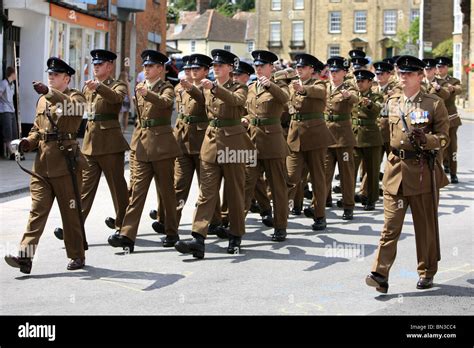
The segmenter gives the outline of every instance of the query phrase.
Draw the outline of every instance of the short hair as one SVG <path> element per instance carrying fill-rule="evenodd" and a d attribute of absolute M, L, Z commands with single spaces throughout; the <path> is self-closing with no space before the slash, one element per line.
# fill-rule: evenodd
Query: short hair
<path fill-rule="evenodd" d="M 12 67 L 10 66 L 6 68 L 6 74 L 5 72 L 6 78 L 8 78 L 13 74 L 15 73 L 15 69 Z"/>

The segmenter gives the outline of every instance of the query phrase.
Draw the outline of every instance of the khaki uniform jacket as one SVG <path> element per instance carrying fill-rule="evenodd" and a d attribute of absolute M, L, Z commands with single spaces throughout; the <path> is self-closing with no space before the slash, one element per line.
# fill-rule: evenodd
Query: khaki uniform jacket
<path fill-rule="evenodd" d="M 336 144 L 330 146 L 331 148 L 344 147 L 352 147 L 356 145 L 356 141 L 352 129 L 352 123 L 350 117 L 353 107 L 359 100 L 358 91 L 346 82 L 344 82 L 336 88 L 334 88 L 331 83 L 328 83 L 327 90 L 328 98 L 327 96 L 326 113 L 328 115 L 349 115 L 349 119 L 344 121 L 334 122 L 327 122 L 327 126 L 330 131 L 336 140 Z M 342 95 L 342 90 L 346 89 L 351 95 L 349 98 L 345 99 Z"/>
<path fill-rule="evenodd" d="M 442 100 L 437 97 L 420 91 L 411 107 L 406 112 L 406 120 L 409 128 L 416 127 L 425 129 L 427 141 L 423 148 L 429 150 L 444 148 L 448 142 L 449 122 L 446 108 Z M 429 167 L 425 160 L 421 163 L 415 159 L 407 159 L 403 160 L 391 153 L 390 152 L 386 165 L 384 173 L 383 182 L 384 187 L 391 195 L 396 195 L 401 184 L 402 185 L 403 195 L 408 196 L 432 192 L 431 185 L 431 180 Z M 391 97 L 388 102 L 389 110 L 390 134 L 390 144 L 392 148 L 414 151 L 407 135 L 402 129 L 404 128 L 400 115 L 404 108 L 404 98 L 400 93 Z M 439 161 L 436 161 L 436 184 L 438 189 L 447 185 L 448 181 L 446 176 L 443 171 Z M 412 123 L 411 116 L 411 112 L 424 112 L 425 110 L 428 114 L 428 122 L 421 124 Z"/>
<path fill-rule="evenodd" d="M 30 150 L 38 149 L 32 171 L 44 177 L 57 177 L 69 175 L 66 159 L 59 148 L 57 140 L 47 141 L 41 140 L 42 133 L 53 133 L 53 126 L 46 115 L 49 108 L 51 118 L 58 125 L 58 133 L 77 133 L 81 123 L 85 102 L 83 94 L 76 90 L 72 89 L 67 89 L 62 93 L 50 87 L 50 92 L 45 96 L 41 96 L 37 102 L 36 115 L 33 126 L 27 138 L 30 144 Z M 65 147 L 72 145 L 76 155 L 79 170 L 85 168 L 86 164 L 85 157 L 81 154 L 78 141 L 70 139 L 62 142 Z"/>
<path fill-rule="evenodd" d="M 384 143 L 390 143 L 390 132 L 388 118 L 388 109 L 386 104 L 388 100 L 388 98 L 396 93 L 401 93 L 402 90 L 399 84 L 393 76 L 389 78 L 389 81 L 386 86 L 382 89 L 381 86 L 373 86 L 372 91 L 383 95 L 384 101 L 384 105 L 380 113 L 380 120 L 379 125 L 383 140 Z"/>
<path fill-rule="evenodd" d="M 380 112 L 383 107 L 383 96 L 370 90 L 367 93 L 359 95 L 360 99 L 359 103 L 354 107 L 352 116 L 354 120 L 361 120 L 361 122 L 368 120 L 373 121 L 373 124 L 353 125 L 354 136 L 356 137 L 356 147 L 365 147 L 382 146 L 383 142 L 382 135 L 377 122 L 379 118 Z M 363 97 L 370 99 L 371 102 L 365 106 L 361 104 Z"/>
<path fill-rule="evenodd" d="M 179 145 L 181 150 L 184 154 L 193 155 L 199 154 L 208 124 L 208 121 L 203 122 L 188 124 L 181 119 L 177 119 L 176 126 L 174 130 L 174 135 Z M 179 98 L 181 102 L 176 102 L 177 110 L 178 112 L 187 116 L 193 116 L 205 119 L 207 119 L 205 104 L 205 99 L 203 93 L 202 88 L 194 86 L 188 93 L 182 88 L 178 90 L 177 99 Z"/>
<path fill-rule="evenodd" d="M 209 120 L 217 119 L 218 120 L 241 120 L 242 113 L 242 109 L 245 105 L 248 89 L 246 85 L 240 84 L 229 79 L 224 85 L 216 85 L 210 90 L 204 90 L 204 94 L 206 105 L 206 112 Z M 205 135 L 202 145 L 200 155 L 201 160 L 211 163 L 216 163 L 218 152 L 223 153 L 227 150 L 256 150 L 247 133 L 246 128 L 240 124 L 234 126 L 216 127 L 208 126 Z M 221 164 L 226 162 L 219 161 Z"/>
<path fill-rule="evenodd" d="M 131 141 L 131 150 L 135 152 L 136 160 L 146 162 L 158 161 L 176 157 L 182 154 L 177 142 L 173 134 L 173 130 L 171 126 L 171 116 L 173 108 L 174 98 L 174 93 L 173 86 L 167 81 L 160 80 L 150 89 L 144 97 L 136 93 L 136 98 L 138 118 L 138 124 L 134 131 Z M 168 120 L 167 124 L 163 125 L 142 128 L 141 124 L 147 120 L 162 119 Z M 136 88 L 140 88 L 145 85 L 145 81 L 138 84 Z"/>
<path fill-rule="evenodd" d="M 287 85 L 283 83 L 277 84 L 271 81 L 269 87 L 260 86 L 257 92 L 257 83 L 253 83 L 249 88 L 246 104 L 248 114 L 247 118 L 249 121 L 253 119 L 269 119 L 271 118 L 279 120 L 276 124 L 255 126 L 250 123 L 248 131 L 250 137 L 257 150 L 258 159 L 268 159 L 285 158 L 289 153 L 288 146 L 283 135 L 283 130 L 281 124 L 281 116 L 289 99 L 289 90 Z"/>
<path fill-rule="evenodd" d="M 429 94 L 433 94 L 439 97 L 444 100 L 448 99 L 450 97 L 451 93 L 450 93 L 448 88 L 449 84 L 444 80 L 440 78 L 436 77 L 435 77 L 433 81 L 433 82 L 437 82 L 441 87 L 438 91 L 433 86 L 431 82 L 430 82 L 425 78 L 422 82 L 421 86 L 423 92 Z"/>
<path fill-rule="evenodd" d="M 454 88 L 453 92 L 450 92 L 450 97 L 445 100 L 445 104 L 448 111 L 448 115 L 450 120 L 450 127 L 456 127 L 462 125 L 460 117 L 451 117 L 457 114 L 457 109 L 455 103 L 456 95 L 462 94 L 462 88 L 461 84 L 459 80 L 451 76 L 448 75 L 443 79 Z"/>
<path fill-rule="evenodd" d="M 130 149 L 128 144 L 122 133 L 118 117 L 124 98 L 127 94 L 127 85 L 121 81 L 110 78 L 102 82 L 94 92 L 84 87 L 83 93 L 88 104 L 88 113 L 97 114 L 112 114 L 117 115 L 117 119 L 104 121 L 89 121 L 87 122 L 83 145 L 83 153 L 87 155 L 101 155 L 122 152 Z"/>
<path fill-rule="evenodd" d="M 290 150 L 294 152 L 316 150 L 314 149 L 326 148 L 331 145 L 335 144 L 335 140 L 328 128 L 324 119 L 312 119 L 304 121 L 291 120 L 287 140 Z M 326 106 L 326 95 L 327 97 L 326 84 L 323 80 L 309 79 L 303 83 L 304 92 L 302 94 L 295 91 L 292 85 L 289 86 L 290 96 L 289 113 L 292 115 L 296 114 L 319 113 L 323 114 Z"/>

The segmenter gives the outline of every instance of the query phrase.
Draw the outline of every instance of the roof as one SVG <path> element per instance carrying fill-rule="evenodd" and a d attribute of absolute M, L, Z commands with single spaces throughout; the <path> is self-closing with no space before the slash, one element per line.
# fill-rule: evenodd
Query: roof
<path fill-rule="evenodd" d="M 196 40 L 203 39 L 211 41 L 234 42 L 245 42 L 246 36 L 246 30 L 247 22 L 242 20 L 238 20 L 227 17 L 214 10 L 208 10 L 200 15 L 181 32 L 170 37 L 169 40 Z"/>
<path fill-rule="evenodd" d="M 247 22 L 246 27 L 245 41 L 254 41 L 256 37 L 256 13 L 254 12 L 250 12 L 240 11 L 235 14 L 232 18 L 238 20 L 243 20 Z"/>
<path fill-rule="evenodd" d="M 175 30 L 176 26 L 180 25 L 184 28 L 193 22 L 195 19 L 199 14 L 197 11 L 179 11 L 178 23 L 169 23 L 168 26 L 167 32 L 166 36 L 169 41 L 171 37 L 175 35 Z"/>

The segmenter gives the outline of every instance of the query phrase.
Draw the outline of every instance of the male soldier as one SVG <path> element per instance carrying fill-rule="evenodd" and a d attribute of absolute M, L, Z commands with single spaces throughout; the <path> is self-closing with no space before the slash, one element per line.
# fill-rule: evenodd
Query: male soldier
<path fill-rule="evenodd" d="M 341 180 L 342 200 L 337 204 L 344 208 L 342 220 L 353 220 L 354 196 L 355 189 L 353 149 L 356 143 L 354 135 L 352 131 L 351 112 L 353 107 L 359 100 L 357 91 L 352 86 L 343 80 L 349 67 L 349 63 L 342 57 L 335 56 L 330 58 L 327 62 L 330 72 L 330 84 L 328 84 L 328 95 L 325 115 L 328 128 L 336 140 L 336 144 L 330 146 L 328 152 L 326 164 L 326 186 L 329 192 L 334 173 L 336 162 L 338 166 Z M 333 204 L 327 201 L 327 205 Z"/>
<path fill-rule="evenodd" d="M 258 179 L 263 171 L 268 181 L 272 194 L 274 210 L 274 233 L 271 237 L 273 241 L 285 241 L 287 233 L 288 199 L 285 160 L 289 153 L 281 125 L 281 115 L 289 98 L 288 86 L 283 83 L 277 84 L 271 80 L 273 63 L 279 59 L 274 53 L 262 50 L 256 50 L 251 53 L 253 58 L 258 81 L 250 86 L 246 104 L 248 115 L 241 120 L 247 125 L 250 137 L 257 150 L 258 159 L 256 165 L 251 164 L 246 167 L 245 200 L 245 208 L 249 209 Z"/>
<path fill-rule="evenodd" d="M 449 83 L 448 89 L 450 93 L 450 97 L 444 101 L 448 112 L 450 124 L 449 133 L 449 137 L 450 141 L 448 146 L 443 153 L 444 166 L 445 172 L 450 173 L 451 179 L 451 183 L 456 184 L 458 183 L 457 170 L 457 133 L 458 127 L 462 125 L 455 103 L 456 95 L 462 94 L 462 87 L 459 80 L 449 75 L 448 74 L 448 67 L 452 66 L 452 60 L 447 57 L 437 57 L 436 60 L 437 64 L 436 65 L 439 77 Z"/>
<path fill-rule="evenodd" d="M 432 287 L 440 255 L 437 216 L 439 189 L 447 185 L 448 181 L 436 156 L 435 150 L 444 148 L 448 143 L 449 122 L 446 108 L 440 98 L 421 91 L 424 63 L 417 58 L 410 56 L 401 56 L 398 61 L 400 76 L 403 87 L 403 93 L 392 96 L 388 101 L 391 141 L 392 151 L 387 161 L 383 180 L 384 190 L 384 226 L 372 270 L 366 279 L 367 285 L 375 287 L 377 291 L 384 293 L 388 291 L 389 271 L 395 260 L 397 244 L 402 228 L 406 212 L 409 206 L 413 216 L 418 265 L 417 270 L 420 278 L 417 284 L 417 289 L 426 289 Z"/>
<path fill-rule="evenodd" d="M 83 91 L 88 104 L 88 117 L 82 151 L 86 157 L 88 165 L 83 172 L 82 205 L 85 220 L 91 209 L 97 190 L 102 172 L 105 176 L 111 193 L 116 215 L 115 219 L 110 217 L 106 218 L 106 225 L 110 228 L 118 230 L 122 226 L 122 222 L 128 202 L 128 192 L 127 185 L 124 175 L 124 152 L 130 148 L 121 131 L 118 115 L 124 98 L 127 93 L 127 87 L 125 83 L 111 78 L 114 68 L 113 62 L 117 57 L 115 53 L 105 50 L 99 49 L 90 51 L 94 68 L 94 80 L 87 80 Z"/>
<path fill-rule="evenodd" d="M 176 213 L 177 203 L 174 188 L 174 163 L 177 156 L 182 154 L 172 133 L 171 122 L 171 117 L 174 99 L 173 86 L 168 81 L 164 81 L 160 78 L 164 70 L 164 65 L 169 59 L 163 54 L 154 50 L 146 50 L 141 53 L 145 74 L 145 81 L 140 83 L 136 87 L 136 101 L 139 126 L 134 131 L 131 142 L 131 147 L 135 160 L 135 174 L 130 201 L 125 214 L 120 232 L 111 235 L 108 240 L 109 244 L 114 247 L 121 247 L 133 252 L 140 219 L 151 181 L 154 177 L 160 191 L 156 194 L 161 195 L 165 217 L 165 230 L 166 236 L 163 240 L 163 247 L 172 247 L 179 239 L 177 218 Z"/>
<path fill-rule="evenodd" d="M 449 91 L 449 83 L 446 81 L 436 76 L 436 60 L 431 58 L 426 58 L 422 60 L 425 64 L 424 73 L 425 77 L 422 81 L 421 86 L 424 93 L 436 95 L 445 101 L 452 95 Z"/>
<path fill-rule="evenodd" d="M 313 72 L 323 65 L 316 57 L 308 54 L 301 54 L 296 56 L 296 69 L 300 80 L 294 80 L 290 85 L 290 112 L 292 119 L 287 140 L 291 152 L 287 159 L 287 166 L 290 188 L 288 196 L 290 203 L 294 202 L 296 189 L 301 182 L 304 164 L 309 169 L 315 202 L 315 206 L 313 230 L 324 230 L 326 226 L 325 209 L 326 187 L 320 183 L 325 183 L 324 176 L 324 163 L 328 146 L 335 143 L 334 138 L 328 130 L 324 120 L 324 113 L 327 93 L 325 82 L 311 78 Z"/>
<path fill-rule="evenodd" d="M 182 253 L 190 253 L 197 258 L 203 258 L 205 251 L 204 241 L 207 235 L 208 226 L 214 211 L 222 178 L 224 178 L 224 191 L 232 198 L 228 200 L 230 228 L 227 253 L 238 253 L 240 249 L 241 238 L 245 231 L 244 195 L 245 177 L 245 164 L 255 153 L 255 149 L 241 122 L 242 108 L 245 104 L 247 93 L 247 86 L 232 81 L 230 74 L 238 60 L 237 56 L 225 50 L 215 49 L 211 51 L 216 81 L 203 79 L 201 84 L 204 89 L 204 94 L 208 119 L 210 120 L 200 152 L 201 164 L 201 174 L 200 193 L 192 227 L 192 234 L 194 238 L 190 241 L 179 241 L 175 246 L 176 250 Z M 237 154 L 250 154 L 244 159 Z"/>
<path fill-rule="evenodd" d="M 80 151 L 79 145 L 76 139 L 78 129 L 81 123 L 85 102 L 84 96 L 78 91 L 67 87 L 75 70 L 59 58 L 52 57 L 47 60 L 48 86 L 38 82 L 33 82 L 33 87 L 37 93 L 41 95 L 37 103 L 34 125 L 27 138 L 15 141 L 19 146 L 20 150 L 26 152 L 38 149 L 32 172 L 30 187 L 32 203 L 28 225 L 22 239 L 18 256 L 6 255 L 4 260 L 12 267 L 19 268 L 22 273 L 30 274 L 32 266 L 32 259 L 34 255 L 55 198 L 57 199 L 64 227 L 64 241 L 67 255 L 70 260 L 67 266 L 67 270 L 75 270 L 85 267 L 85 251 L 87 247 L 80 208 L 80 189 L 82 181 L 82 170 L 86 163 Z"/>
<path fill-rule="evenodd" d="M 371 90 L 372 82 L 375 76 L 373 73 L 367 70 L 356 70 L 354 74 L 357 81 L 359 93 L 359 103 L 354 107 L 352 120 L 354 133 L 356 140 L 356 144 L 354 154 L 354 161 L 355 165 L 354 178 L 357 177 L 357 173 L 360 163 L 363 161 L 366 170 L 367 190 L 366 196 L 367 200 L 364 205 L 364 210 L 370 211 L 375 209 L 375 203 L 379 197 L 379 182 L 380 154 L 383 141 L 377 122 L 383 101 L 383 96 Z"/>
<path fill-rule="evenodd" d="M 250 81 L 250 79 L 251 75 L 255 73 L 255 71 L 253 67 L 249 64 L 245 62 L 241 61 L 240 60 L 237 66 L 233 71 L 232 76 L 233 74 L 233 80 L 242 84 L 249 86 L 253 81 Z"/>

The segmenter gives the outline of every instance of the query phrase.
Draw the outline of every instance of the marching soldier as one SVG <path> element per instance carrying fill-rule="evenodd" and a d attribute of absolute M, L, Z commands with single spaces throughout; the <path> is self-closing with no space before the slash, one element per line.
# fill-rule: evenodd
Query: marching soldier
<path fill-rule="evenodd" d="M 395 260 L 398 240 L 400 236 L 406 212 L 409 206 L 413 216 L 418 265 L 417 269 L 419 276 L 417 289 L 426 289 L 432 287 L 440 255 L 437 208 L 439 200 L 439 189 L 449 184 L 436 155 L 436 151 L 445 148 L 448 142 L 449 121 L 446 107 L 440 98 L 423 92 L 421 88 L 424 64 L 420 59 L 410 56 L 401 56 L 398 61 L 401 81 L 403 85 L 403 93 L 389 97 L 388 104 L 392 152 L 387 161 L 383 180 L 384 190 L 384 226 L 372 270 L 366 279 L 367 285 L 375 287 L 377 291 L 384 293 L 388 291 L 389 272 Z"/>
<path fill-rule="evenodd" d="M 259 176 L 264 172 L 270 186 L 275 214 L 272 223 L 274 227 L 274 233 L 271 237 L 273 241 L 285 241 L 287 233 L 288 199 L 285 160 L 289 153 L 287 144 L 283 135 L 283 130 L 281 126 L 281 115 L 289 98 L 288 86 L 283 83 L 277 84 L 271 80 L 273 63 L 279 59 L 273 52 L 258 50 L 251 52 L 253 57 L 257 76 L 257 82 L 252 84 L 249 88 L 246 104 L 248 115 L 241 120 L 247 125 L 250 137 L 257 150 L 257 162 L 255 166 L 253 164 L 246 167 L 245 199 L 245 208 L 249 209 Z"/>
<path fill-rule="evenodd" d="M 357 173 L 360 163 L 363 161 L 365 167 L 367 184 L 366 201 L 364 205 L 364 210 L 370 211 L 375 209 L 375 204 L 379 197 L 379 187 L 380 149 L 383 143 L 382 136 L 377 123 L 380 111 L 382 107 L 383 99 L 382 95 L 376 93 L 371 90 L 372 82 L 375 76 L 373 73 L 367 70 L 356 70 L 354 74 L 357 81 L 359 93 L 359 102 L 353 110 L 353 117 L 352 121 L 356 144 L 354 154 L 355 169 L 354 178 L 357 177 Z"/>
<path fill-rule="evenodd" d="M 421 86 L 424 92 L 428 94 L 432 94 L 436 95 L 445 101 L 450 97 L 449 86 L 448 82 L 436 76 L 436 59 L 427 58 L 422 60 L 425 64 L 424 73 L 425 77 L 422 81 Z"/>
<path fill-rule="evenodd" d="M 114 53 L 106 50 L 98 49 L 91 52 L 95 80 L 86 80 L 83 92 L 88 104 L 88 121 L 86 127 L 82 151 L 86 157 L 88 165 L 83 172 L 82 203 L 85 220 L 91 209 L 97 190 L 102 172 L 105 176 L 111 193 L 116 215 L 115 219 L 110 217 L 106 218 L 106 224 L 109 228 L 118 230 L 122 226 L 122 222 L 128 202 L 128 192 L 127 185 L 124 175 L 124 152 L 130 149 L 121 131 L 118 115 L 124 98 L 127 94 L 127 87 L 124 82 L 111 78 L 114 67 L 113 61 L 118 57 Z"/>
<path fill-rule="evenodd" d="M 327 63 L 330 70 L 330 78 L 331 82 L 328 86 L 328 95 L 325 115 L 328 128 L 336 140 L 336 144 L 330 146 L 328 152 L 326 164 L 326 186 L 329 194 L 336 163 L 338 164 L 341 183 L 342 195 L 342 200 L 338 205 L 344 208 L 342 220 L 353 220 L 354 197 L 355 187 L 353 149 L 356 143 L 354 135 L 352 131 L 351 112 L 353 107 L 359 100 L 357 92 L 351 85 L 344 81 L 345 76 L 350 63 L 343 58 L 337 56 L 329 58 Z"/>
<path fill-rule="evenodd" d="M 459 182 L 457 175 L 457 133 L 458 127 L 462 125 L 455 103 L 456 95 L 462 94 L 462 87 L 460 81 L 452 76 L 448 75 L 448 67 L 452 67 L 452 60 L 447 57 L 437 57 L 436 60 L 437 64 L 436 65 L 439 77 L 449 83 L 448 89 L 450 94 L 449 98 L 444 101 L 448 112 L 450 124 L 449 133 L 449 137 L 450 141 L 448 147 L 443 152 L 443 156 L 445 172 L 450 173 L 451 183 L 456 184 Z"/>
<path fill-rule="evenodd" d="M 55 198 L 57 199 L 64 227 L 64 241 L 67 255 L 70 260 L 67 266 L 67 270 L 75 270 L 85 267 L 85 251 L 87 247 L 84 230 L 81 208 L 80 188 L 82 183 L 82 170 L 86 164 L 85 160 L 80 151 L 79 144 L 76 138 L 82 119 L 85 103 L 84 97 L 79 91 L 67 88 L 72 76 L 76 71 L 59 58 L 52 57 L 47 60 L 48 86 L 34 81 L 33 86 L 36 92 L 41 95 L 37 103 L 36 116 L 33 127 L 27 137 L 16 141 L 20 150 L 25 152 L 37 150 L 36 157 L 32 172 L 25 170 L 32 175 L 30 185 L 32 204 L 30 215 L 26 230 L 22 238 L 18 256 L 6 255 L 4 260 L 12 267 L 19 268 L 22 273 L 30 274 L 32 266 L 32 260 L 46 223 Z"/>
<path fill-rule="evenodd" d="M 321 70 L 325 65 L 315 57 L 308 54 L 301 54 L 296 57 L 296 68 L 299 79 L 292 82 L 290 86 L 290 112 L 292 119 L 287 140 L 291 152 L 287 159 L 287 166 L 290 188 L 288 195 L 290 203 L 294 202 L 297 185 L 301 184 L 303 168 L 305 164 L 309 170 L 313 189 L 313 196 L 315 200 L 315 206 L 313 230 L 324 230 L 326 226 L 325 208 L 326 190 L 324 183 L 324 164 L 328 147 L 336 142 L 329 131 L 324 120 L 324 110 L 326 106 L 326 100 L 327 94 L 325 82 L 311 78 L 314 70 Z"/>
<path fill-rule="evenodd" d="M 173 86 L 168 82 L 161 79 L 165 63 L 169 60 L 164 54 L 153 50 L 146 50 L 141 53 L 145 74 L 145 81 L 136 86 L 136 100 L 139 125 L 135 129 L 131 142 L 131 150 L 134 154 L 135 162 L 135 179 L 133 183 L 130 201 L 125 214 L 120 232 L 111 235 L 108 240 L 109 244 L 114 247 L 121 247 L 133 252 L 140 219 L 151 181 L 154 177 L 159 187 L 157 195 L 161 195 L 165 217 L 165 230 L 166 236 L 162 241 L 164 247 L 172 247 L 179 240 L 177 214 L 176 216 L 177 203 L 174 188 L 174 163 L 177 156 L 182 154 L 172 133 L 171 122 L 171 117 L 174 99 Z"/>
<path fill-rule="evenodd" d="M 216 49 L 211 52 L 213 58 L 212 62 L 216 78 L 215 82 L 205 79 L 201 83 L 204 89 L 207 115 L 210 122 L 200 151 L 201 167 L 201 176 L 200 193 L 192 226 L 192 234 L 194 238 L 190 241 L 179 241 L 175 246 L 177 251 L 183 253 L 190 253 L 197 258 L 203 258 L 205 251 L 204 241 L 207 235 L 208 226 L 214 211 L 222 178 L 224 178 L 224 190 L 232 199 L 228 199 L 230 228 L 227 252 L 232 254 L 240 252 L 241 238 L 245 233 L 244 192 L 245 180 L 245 162 L 257 159 L 252 157 L 255 153 L 255 149 L 241 122 L 242 108 L 245 104 L 247 93 L 247 86 L 232 81 L 231 73 L 238 58 L 230 52 L 220 49 Z M 241 158 L 238 154 L 248 154 L 247 158 Z"/>

